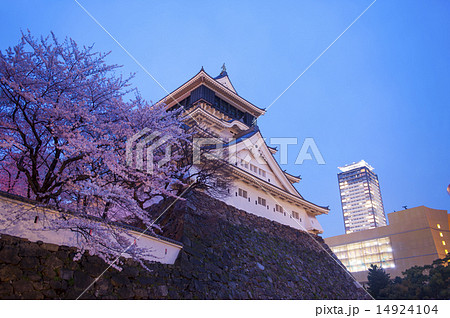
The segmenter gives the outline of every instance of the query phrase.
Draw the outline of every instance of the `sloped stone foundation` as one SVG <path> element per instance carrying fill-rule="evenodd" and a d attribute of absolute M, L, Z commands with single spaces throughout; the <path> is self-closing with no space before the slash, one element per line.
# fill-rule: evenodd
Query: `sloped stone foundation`
<path fill-rule="evenodd" d="M 170 214 L 178 220 L 173 227 L 173 231 L 166 235 L 182 240 L 184 247 L 174 265 L 150 264 L 151 272 L 147 272 L 134 261 L 126 260 L 122 272 L 110 268 L 80 299 L 370 299 L 367 295 L 328 253 L 332 254 L 321 238 L 241 211 L 200 193 L 192 193 L 186 201 L 176 204 Z M 75 249 L 39 242 L 35 243 L 3 234 L 0 239 L 0 299 L 75 299 L 107 268 L 107 264 L 97 257 L 85 254 L 80 261 L 74 262 Z"/>

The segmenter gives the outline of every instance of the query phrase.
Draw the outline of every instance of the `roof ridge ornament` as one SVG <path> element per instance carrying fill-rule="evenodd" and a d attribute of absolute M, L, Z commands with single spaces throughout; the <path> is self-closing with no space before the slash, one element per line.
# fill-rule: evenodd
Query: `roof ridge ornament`
<path fill-rule="evenodd" d="M 224 62 L 221 68 L 222 68 L 222 73 L 226 73 L 226 67 Z"/>

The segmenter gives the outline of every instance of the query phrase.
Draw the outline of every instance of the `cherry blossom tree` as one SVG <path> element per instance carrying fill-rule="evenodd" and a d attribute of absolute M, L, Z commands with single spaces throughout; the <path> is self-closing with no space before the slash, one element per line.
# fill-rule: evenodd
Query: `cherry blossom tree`
<path fill-rule="evenodd" d="M 36 39 L 29 33 L 24 33 L 18 45 L 0 52 L 0 189 L 28 197 L 46 206 L 53 206 L 70 212 L 71 217 L 62 218 L 50 225 L 48 230 L 70 229 L 83 237 L 85 242 L 80 252 L 87 249 L 109 262 L 133 243 L 127 230 L 115 228 L 112 223 L 136 221 L 144 228 L 151 230 L 155 218 L 145 210 L 157 197 L 176 198 L 187 185 L 186 178 L 189 167 L 180 166 L 183 154 L 180 150 L 190 137 L 179 118 L 179 111 L 168 112 L 163 105 L 150 105 L 137 94 L 133 100 L 126 101 L 125 97 L 134 91 L 130 86 L 131 77 L 125 79 L 114 74 L 120 66 L 107 64 L 105 60 L 108 54 L 94 52 L 92 47 L 80 47 L 70 38 L 60 43 L 53 34 L 48 37 Z M 149 143 L 156 145 L 151 154 L 144 155 L 143 162 L 153 164 L 151 173 L 127 161 L 127 150 L 133 152 L 138 151 L 136 146 L 127 147 L 127 140 L 136 136 L 136 142 L 144 142 L 149 133 L 153 136 Z M 147 252 L 136 247 L 128 250 L 138 260 Z"/>

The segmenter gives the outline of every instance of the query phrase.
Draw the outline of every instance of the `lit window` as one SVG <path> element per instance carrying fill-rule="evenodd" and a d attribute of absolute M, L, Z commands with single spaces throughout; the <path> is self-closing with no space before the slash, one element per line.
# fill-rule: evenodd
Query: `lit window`
<path fill-rule="evenodd" d="M 259 197 L 258 198 L 258 204 L 261 205 L 266 206 L 266 199 Z"/>
<path fill-rule="evenodd" d="M 437 224 L 437 228 L 440 229 L 440 224 Z"/>
<path fill-rule="evenodd" d="M 240 188 L 239 187 L 238 192 L 239 196 L 244 197 L 242 198 L 247 198 L 247 191 Z"/>
<path fill-rule="evenodd" d="M 392 250 L 389 237 L 379 238 L 381 239 L 368 240 L 360 242 L 348 244 L 332 247 L 332 250 L 345 266 L 352 272 L 356 272 L 366 270 L 372 264 L 376 264 L 385 268 L 394 268 L 395 266 Z"/>
<path fill-rule="evenodd" d="M 445 241 L 444 241 L 442 241 L 442 245 L 444 245 L 445 247 L 446 243 Z"/>
<path fill-rule="evenodd" d="M 443 233 L 441 232 L 439 233 L 440 237 L 443 237 Z"/>
<path fill-rule="evenodd" d="M 448 250 L 446 249 L 444 250 L 445 254 L 448 254 Z"/>
<path fill-rule="evenodd" d="M 283 213 L 283 209 L 280 205 L 276 204 L 275 206 L 275 210 L 278 212 Z"/>

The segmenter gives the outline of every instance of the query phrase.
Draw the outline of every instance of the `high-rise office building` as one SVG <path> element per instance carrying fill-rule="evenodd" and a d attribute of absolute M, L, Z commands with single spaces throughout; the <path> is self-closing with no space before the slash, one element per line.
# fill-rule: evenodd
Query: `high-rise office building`
<path fill-rule="evenodd" d="M 373 167 L 363 160 L 356 163 L 350 164 L 339 168 L 342 172 L 338 174 L 338 177 L 345 228 L 346 233 L 356 232 L 374 228 L 386 225 L 386 219 L 378 179 L 377 175 L 373 171 Z"/>

